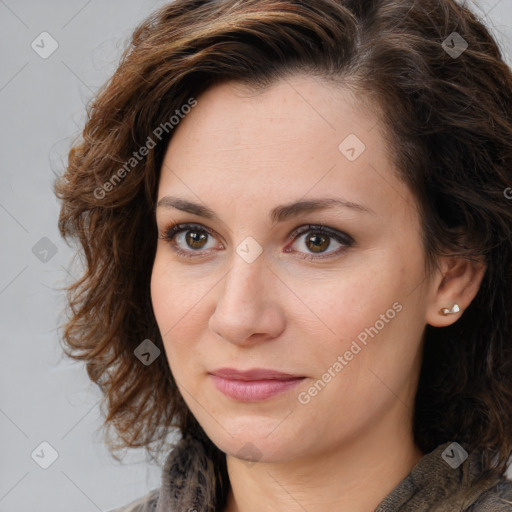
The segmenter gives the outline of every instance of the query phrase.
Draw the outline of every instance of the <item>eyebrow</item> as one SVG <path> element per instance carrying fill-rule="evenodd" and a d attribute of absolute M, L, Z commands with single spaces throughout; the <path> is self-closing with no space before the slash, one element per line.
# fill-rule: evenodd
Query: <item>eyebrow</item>
<path fill-rule="evenodd" d="M 301 214 L 332 208 L 336 206 L 351 209 L 355 211 L 376 215 L 376 213 L 368 207 L 355 203 L 336 198 L 320 198 L 318 199 L 304 200 L 278 206 L 272 209 L 269 215 L 272 225 L 274 225 Z M 181 198 L 170 196 L 165 196 L 159 200 L 154 210 L 161 207 L 168 209 L 173 208 L 209 219 L 213 221 L 222 222 L 213 210 L 206 206 L 189 201 Z"/>

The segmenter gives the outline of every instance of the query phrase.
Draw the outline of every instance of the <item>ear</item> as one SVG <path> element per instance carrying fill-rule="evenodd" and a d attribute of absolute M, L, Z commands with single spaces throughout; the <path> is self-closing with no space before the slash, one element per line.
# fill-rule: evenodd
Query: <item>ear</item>
<path fill-rule="evenodd" d="M 471 260 L 457 256 L 442 256 L 438 262 L 438 270 L 432 279 L 431 290 L 431 296 L 426 313 L 426 323 L 436 327 L 444 327 L 453 324 L 459 319 L 476 295 L 486 270 L 486 264 L 481 260 Z M 451 309 L 456 303 L 459 307 L 459 312 L 445 315 L 439 311 L 444 308 Z"/>

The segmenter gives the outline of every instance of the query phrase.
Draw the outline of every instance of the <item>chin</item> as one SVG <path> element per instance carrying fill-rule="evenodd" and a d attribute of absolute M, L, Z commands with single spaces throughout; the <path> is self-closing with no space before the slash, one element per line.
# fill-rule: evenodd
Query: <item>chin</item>
<path fill-rule="evenodd" d="M 259 463 L 271 463 L 284 462 L 292 459 L 297 455 L 296 452 L 297 443 L 283 430 L 279 436 L 276 431 L 269 435 L 272 430 L 267 428 L 260 429 L 252 428 L 246 423 L 244 429 L 238 434 L 231 431 L 228 433 L 222 430 L 222 433 L 216 429 L 214 433 L 207 432 L 208 436 L 217 447 L 227 455 L 245 461 L 249 464 Z"/>

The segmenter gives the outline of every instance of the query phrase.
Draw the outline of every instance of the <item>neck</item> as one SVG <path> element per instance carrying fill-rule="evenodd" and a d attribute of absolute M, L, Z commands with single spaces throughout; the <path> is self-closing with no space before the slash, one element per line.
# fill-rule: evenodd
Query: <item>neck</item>
<path fill-rule="evenodd" d="M 388 420 L 366 433 L 358 433 L 356 437 L 335 448 L 331 447 L 323 453 L 279 463 L 258 463 L 251 465 L 227 454 L 227 468 L 231 486 L 225 512 L 268 512 L 278 510 L 285 512 L 326 512 L 373 512 L 379 504 L 410 472 L 423 455 L 414 443 L 411 430 L 407 431 L 393 420 L 394 414 L 389 414 Z"/>

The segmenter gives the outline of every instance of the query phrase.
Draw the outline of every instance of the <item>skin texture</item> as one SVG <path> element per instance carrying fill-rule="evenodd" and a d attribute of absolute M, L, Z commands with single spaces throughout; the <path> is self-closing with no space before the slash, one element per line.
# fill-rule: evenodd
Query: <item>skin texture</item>
<path fill-rule="evenodd" d="M 454 258 L 439 259 L 439 271 L 426 277 L 417 204 L 388 159 L 378 119 L 360 109 L 350 93 L 309 76 L 293 75 L 258 93 L 234 81 L 215 86 L 198 97 L 198 104 L 178 126 L 164 158 L 157 199 L 171 195 L 210 207 L 220 218 L 219 222 L 169 207 L 157 207 L 156 222 L 162 236 L 171 223 L 195 223 L 214 234 L 192 248 L 184 237 L 195 229 L 177 234 L 172 243 L 159 238 L 151 282 L 152 301 L 170 368 L 186 403 L 213 442 L 226 454 L 231 486 L 227 512 L 294 511 L 372 511 L 423 456 L 412 440 L 412 411 L 421 362 L 421 350 L 425 324 L 444 326 L 456 321 L 476 294 L 485 267 Z M 306 377 L 298 386 L 262 402 L 239 402 L 217 391 L 208 372 L 220 367 L 267 368 Z M 372 209 L 371 213 L 340 207 L 302 214 L 272 226 L 269 213 L 274 207 L 300 200 L 326 197 L 342 199 Z M 311 229 L 291 238 L 297 227 L 320 224 L 351 236 L 355 243 L 336 253 L 342 245 L 333 238 L 315 240 L 323 250 L 315 253 L 314 236 L 326 236 Z M 349 134 L 355 134 L 367 148 L 352 162 L 337 147 Z M 251 236 L 264 251 L 250 264 L 235 251 Z M 362 332 L 376 324 L 378 332 L 348 361 L 344 355 Z M 305 404 L 304 395 L 331 368 L 331 380 Z M 462 312 L 442 317 L 438 310 L 457 302 Z M 176 246 L 200 257 L 187 258 L 172 251 Z M 345 362 L 340 370 L 333 369 L 339 355 Z M 311 261 L 302 257 L 315 256 L 331 256 Z M 385 314 L 395 305 L 395 316 Z"/>

